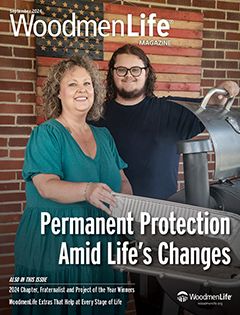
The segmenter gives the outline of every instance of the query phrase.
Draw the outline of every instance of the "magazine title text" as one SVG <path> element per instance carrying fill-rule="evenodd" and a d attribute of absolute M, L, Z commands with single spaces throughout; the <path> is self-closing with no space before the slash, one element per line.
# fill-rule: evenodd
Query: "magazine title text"
<path fill-rule="evenodd" d="M 225 246 L 220 248 L 216 246 L 211 246 L 211 238 L 217 235 L 222 235 L 226 236 L 231 234 L 231 223 L 229 217 L 211 217 L 208 211 L 203 212 L 199 211 L 195 217 L 179 217 L 172 211 L 168 217 L 153 217 L 147 212 L 141 212 L 139 222 L 136 222 L 131 212 L 128 212 L 127 217 L 96 217 L 98 218 L 89 217 L 85 218 L 81 217 L 52 217 L 49 212 L 41 212 L 41 235 L 45 235 L 51 233 L 55 236 L 62 235 L 89 235 L 89 239 L 78 247 L 71 247 L 64 240 L 61 244 L 59 251 L 59 257 L 58 264 L 88 264 L 99 265 L 104 261 L 112 265 L 124 265 L 129 264 L 134 265 L 138 263 L 141 256 L 142 262 L 146 265 L 152 264 L 157 252 L 158 262 L 162 265 L 172 264 L 177 265 L 202 265 L 203 270 L 208 270 L 211 266 L 220 264 L 227 265 L 231 263 L 230 248 Z M 154 249 L 144 243 L 141 239 L 132 246 L 128 240 L 121 241 L 116 238 L 119 235 L 124 235 L 133 240 L 136 229 L 138 234 L 150 237 L 153 235 L 160 235 L 160 243 L 154 245 Z M 190 236 L 195 236 L 198 241 L 200 236 L 205 236 L 209 242 L 209 246 L 206 246 L 206 241 L 202 244 L 190 244 L 190 246 L 181 246 L 182 238 L 190 240 Z M 103 241 L 91 242 L 91 235 L 103 235 Z M 112 239 L 108 237 L 112 235 Z"/>
<path fill-rule="evenodd" d="M 127 36 L 131 37 L 144 36 L 152 37 L 157 35 L 161 37 L 166 37 L 169 35 L 170 23 L 167 19 L 158 19 L 156 13 L 152 13 L 148 16 L 144 13 L 139 14 L 139 31 L 133 30 L 133 14 L 127 14 L 127 23 L 120 19 L 109 21 L 105 19 L 101 20 L 98 22 L 92 19 L 88 20 L 78 20 L 75 13 L 73 12 L 70 19 L 65 19 L 62 23 L 57 19 L 52 19 L 48 22 L 42 18 L 35 19 L 35 14 L 31 14 L 29 22 L 28 23 L 26 14 L 19 14 L 16 22 L 13 14 L 10 15 L 11 26 L 15 37 L 19 36 L 21 27 L 23 27 L 26 37 L 30 37 L 32 33 L 37 37 L 42 37 L 48 35 L 52 37 L 57 37 L 61 35 L 68 37 L 80 37 L 82 33 L 86 36 L 91 36 L 95 37 L 99 35 L 103 37 L 114 36 L 118 35 L 122 37 Z M 157 34 L 153 31 L 156 30 Z"/>

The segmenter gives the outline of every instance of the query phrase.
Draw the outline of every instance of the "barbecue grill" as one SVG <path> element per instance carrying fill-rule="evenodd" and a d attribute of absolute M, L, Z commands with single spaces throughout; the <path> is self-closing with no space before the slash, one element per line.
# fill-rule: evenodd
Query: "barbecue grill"
<path fill-rule="evenodd" d="M 183 154 L 185 189 L 172 196 L 169 201 L 118 194 L 116 194 L 117 204 L 112 210 L 113 216 L 118 217 L 126 216 L 131 211 L 134 218 L 134 239 L 136 246 L 140 242 L 152 248 L 153 263 L 149 266 L 144 265 L 141 254 L 137 265 L 118 265 L 117 268 L 146 276 L 155 276 L 166 293 L 164 306 L 161 315 L 180 315 L 180 309 L 185 309 L 196 315 L 239 315 L 240 303 L 240 189 L 240 110 L 232 107 L 234 99 L 230 97 L 224 106 L 208 105 L 209 100 L 215 92 L 226 96 L 226 91 L 222 89 L 211 89 L 201 104 L 178 102 L 189 110 L 201 120 L 208 132 L 210 138 L 202 140 L 187 140 L 178 144 L 179 153 Z M 231 235 L 176 235 L 162 234 L 152 235 L 149 228 L 143 236 L 140 232 L 140 215 L 141 211 L 148 212 L 153 217 L 169 217 L 172 211 L 177 218 L 195 218 L 199 212 L 205 213 L 209 211 L 209 216 L 219 218 L 228 217 L 231 223 Z M 157 258 L 157 247 L 160 242 L 169 242 L 173 240 L 178 248 L 196 246 L 200 248 L 206 246 L 222 248 L 226 246 L 231 249 L 231 263 L 227 265 L 214 265 L 208 270 L 203 270 L 202 266 L 198 264 L 192 265 L 160 264 Z M 208 174 L 208 163 L 207 154 L 212 151 L 215 153 L 215 161 L 214 184 L 209 185 Z"/>

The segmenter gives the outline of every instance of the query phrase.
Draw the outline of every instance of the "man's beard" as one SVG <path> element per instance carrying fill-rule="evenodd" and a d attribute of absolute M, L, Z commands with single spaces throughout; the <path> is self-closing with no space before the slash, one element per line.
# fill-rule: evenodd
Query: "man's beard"
<path fill-rule="evenodd" d="M 118 89 L 115 85 L 116 94 L 117 94 L 121 97 L 125 99 L 131 99 L 139 97 L 143 95 L 145 95 L 146 89 L 145 90 L 145 85 L 140 89 L 135 89 L 131 91 L 127 91 L 124 89 Z"/>

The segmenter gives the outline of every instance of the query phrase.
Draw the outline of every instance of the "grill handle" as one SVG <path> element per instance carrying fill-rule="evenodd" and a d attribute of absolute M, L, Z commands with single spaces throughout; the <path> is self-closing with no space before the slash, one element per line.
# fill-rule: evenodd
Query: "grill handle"
<path fill-rule="evenodd" d="M 215 94 L 217 93 L 218 94 L 223 95 L 227 97 L 229 96 L 228 92 L 225 89 L 221 88 L 214 88 L 210 89 L 204 98 L 200 106 L 201 109 L 205 110 L 211 97 Z M 229 112 L 233 104 L 235 98 L 233 97 L 229 97 L 225 105 L 225 110 Z"/>

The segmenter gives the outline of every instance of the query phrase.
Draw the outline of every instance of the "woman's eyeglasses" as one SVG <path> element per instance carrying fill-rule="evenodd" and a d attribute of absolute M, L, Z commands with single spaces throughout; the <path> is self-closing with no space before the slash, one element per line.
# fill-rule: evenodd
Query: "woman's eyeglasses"
<path fill-rule="evenodd" d="M 112 69 L 116 70 L 116 74 L 120 77 L 125 77 L 127 75 L 128 71 L 129 71 L 132 76 L 135 77 L 139 77 L 141 74 L 143 69 L 147 69 L 147 67 L 144 67 L 134 66 L 130 68 L 122 67 L 124 66 L 118 66 L 120 67 L 115 67 Z"/>

